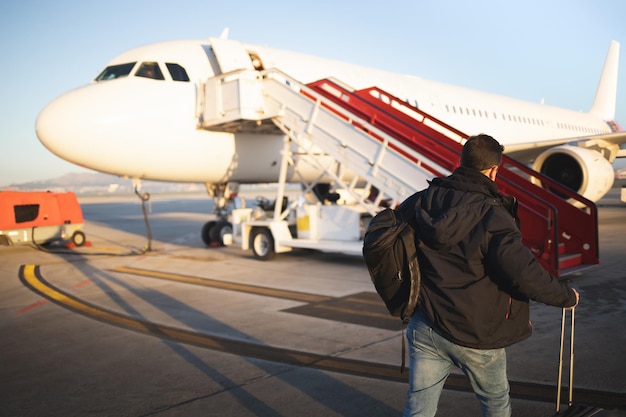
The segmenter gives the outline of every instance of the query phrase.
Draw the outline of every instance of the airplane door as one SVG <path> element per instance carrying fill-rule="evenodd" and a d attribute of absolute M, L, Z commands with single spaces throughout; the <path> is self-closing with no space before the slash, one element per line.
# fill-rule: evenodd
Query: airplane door
<path fill-rule="evenodd" d="M 236 70 L 245 69 L 254 69 L 252 65 L 251 59 L 248 53 L 240 42 L 225 39 L 211 38 L 211 45 L 221 71 L 221 73 L 225 73 Z"/>

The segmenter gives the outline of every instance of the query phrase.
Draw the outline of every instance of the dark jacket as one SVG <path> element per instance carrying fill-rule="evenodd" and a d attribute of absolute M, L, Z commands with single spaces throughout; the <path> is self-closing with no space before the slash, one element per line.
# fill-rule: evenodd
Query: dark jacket
<path fill-rule="evenodd" d="M 566 307 L 576 304 L 574 292 L 546 271 L 523 244 L 516 212 L 516 199 L 499 194 L 495 183 L 478 171 L 460 167 L 450 177 L 433 179 L 428 189 L 419 193 L 415 214 L 418 251 L 422 281 L 420 309 L 439 334 L 456 344 L 472 348 L 487 349 L 502 348 L 529 337 L 532 329 L 529 319 L 529 299 L 553 306 Z"/>

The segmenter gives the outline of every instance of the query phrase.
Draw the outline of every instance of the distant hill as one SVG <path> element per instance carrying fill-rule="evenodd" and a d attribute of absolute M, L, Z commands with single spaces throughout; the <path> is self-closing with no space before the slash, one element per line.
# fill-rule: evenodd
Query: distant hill
<path fill-rule="evenodd" d="M 38 181 L 0 186 L 0 190 L 29 191 L 51 191 L 56 192 L 71 191 L 77 194 L 84 195 L 123 194 L 133 194 L 134 192 L 132 180 L 113 175 L 96 172 L 92 173 L 69 173 L 57 178 L 43 181 Z M 142 191 L 153 193 L 182 192 L 205 192 L 204 184 L 197 183 L 177 183 L 153 181 L 142 181 Z M 626 186 L 626 168 L 622 168 L 615 171 L 615 187 Z"/>
<path fill-rule="evenodd" d="M 69 173 L 57 178 L 43 181 L 35 181 L 9 185 L 0 189 L 19 191 L 52 191 L 57 192 L 70 191 L 75 193 L 84 195 L 91 194 L 130 194 L 134 193 L 133 184 L 132 179 L 127 179 L 109 174 L 95 173 Z M 152 181 L 142 181 L 141 186 L 143 191 L 154 193 L 163 192 L 186 192 L 205 191 L 203 184 L 187 183 L 176 183 Z"/>

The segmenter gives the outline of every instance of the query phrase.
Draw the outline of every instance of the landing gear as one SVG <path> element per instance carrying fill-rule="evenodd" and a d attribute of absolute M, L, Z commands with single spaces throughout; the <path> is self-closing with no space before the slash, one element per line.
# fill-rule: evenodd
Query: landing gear
<path fill-rule="evenodd" d="M 215 227 L 216 221 L 210 221 L 206 223 L 205 223 L 203 227 L 201 232 L 201 236 L 203 241 L 207 246 L 211 246 L 211 241 L 210 234 L 211 230 Z"/>
<path fill-rule="evenodd" d="M 212 242 L 217 242 L 220 246 L 224 246 L 231 243 L 232 239 L 233 228 L 231 223 L 227 221 L 219 221 L 209 232 L 209 237 Z M 231 235 L 230 240 L 225 240 L 226 235 Z"/>
<path fill-rule="evenodd" d="M 219 221 L 209 221 L 203 226 L 201 234 L 203 242 L 209 247 L 224 246 L 228 243 L 230 243 L 226 238 L 225 240 L 226 235 L 232 235 L 233 230 L 232 225 L 229 221 L 221 220 Z"/>
<path fill-rule="evenodd" d="M 203 242 L 210 247 L 217 247 L 224 246 L 231 243 L 231 239 L 227 239 L 228 235 L 232 236 L 233 230 L 232 224 L 227 220 L 230 210 L 235 204 L 234 202 L 238 192 L 238 184 L 234 183 L 222 184 L 207 184 L 205 186 L 210 197 L 212 197 L 215 205 L 214 212 L 217 216 L 217 220 L 208 221 L 202 228 L 201 235 Z"/>
<path fill-rule="evenodd" d="M 148 212 L 146 207 L 146 203 L 150 201 L 150 194 L 146 192 L 141 192 L 141 180 L 138 178 L 133 178 L 133 182 L 135 193 L 140 199 L 142 203 L 142 210 L 146 227 L 147 244 L 143 250 L 148 252 L 152 251 L 151 247 L 152 239 L 152 234 L 148 216 Z"/>

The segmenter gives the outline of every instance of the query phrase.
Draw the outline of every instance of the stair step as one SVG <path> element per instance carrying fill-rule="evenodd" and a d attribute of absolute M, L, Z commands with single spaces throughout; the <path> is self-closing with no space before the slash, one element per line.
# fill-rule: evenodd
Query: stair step
<path fill-rule="evenodd" d="M 582 263 L 582 254 L 564 254 L 559 256 L 559 269 L 566 269 L 581 265 Z"/>

